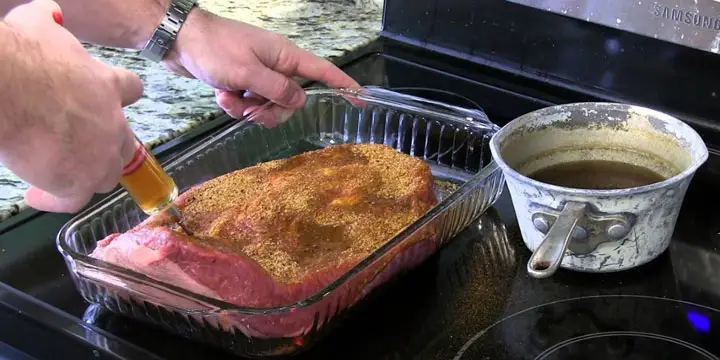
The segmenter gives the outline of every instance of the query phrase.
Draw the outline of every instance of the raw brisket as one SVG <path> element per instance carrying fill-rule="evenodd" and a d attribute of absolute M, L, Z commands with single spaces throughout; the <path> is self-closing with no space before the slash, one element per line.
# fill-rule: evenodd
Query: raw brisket
<path fill-rule="evenodd" d="M 195 235 L 188 236 L 165 215 L 153 216 L 124 234 L 112 234 L 100 242 L 91 256 L 138 272 L 185 289 L 243 307 L 263 308 L 292 304 L 316 293 L 354 266 L 437 203 L 431 169 L 422 160 L 403 154 L 383 145 L 357 144 L 334 146 L 289 158 L 264 163 L 212 179 L 183 193 L 176 202 L 185 215 L 184 225 Z M 251 336 L 270 337 L 285 337 L 301 335 L 324 323 L 336 312 L 353 304 L 373 288 L 400 271 L 416 266 L 436 250 L 435 230 L 425 230 L 395 249 L 388 256 L 368 267 L 318 303 L 286 313 L 271 315 L 247 315 L 228 313 L 216 316 L 221 327 L 238 329 Z M 156 300 L 165 298 L 174 307 L 186 306 L 163 294 L 155 293 Z"/>

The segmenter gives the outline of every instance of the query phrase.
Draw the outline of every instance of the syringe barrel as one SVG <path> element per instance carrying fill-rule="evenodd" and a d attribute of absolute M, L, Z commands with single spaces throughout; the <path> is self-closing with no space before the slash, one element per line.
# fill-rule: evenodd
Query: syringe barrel
<path fill-rule="evenodd" d="M 136 149 L 132 159 L 124 166 L 120 183 L 146 214 L 153 215 L 165 210 L 174 202 L 178 194 L 178 189 L 174 181 L 167 173 L 153 155 L 143 146 L 141 142 L 136 141 Z"/>

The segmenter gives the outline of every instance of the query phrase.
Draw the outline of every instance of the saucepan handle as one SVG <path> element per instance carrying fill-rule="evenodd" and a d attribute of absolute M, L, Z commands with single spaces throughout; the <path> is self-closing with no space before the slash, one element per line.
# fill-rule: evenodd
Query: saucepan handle
<path fill-rule="evenodd" d="M 542 241 L 530 258 L 527 265 L 527 271 L 530 276 L 537 278 L 546 278 L 552 276 L 557 270 L 562 260 L 569 243 L 573 235 L 576 226 L 579 221 L 585 214 L 587 206 L 585 203 L 573 202 L 566 202 L 562 210 L 557 219 L 550 228 Z"/>

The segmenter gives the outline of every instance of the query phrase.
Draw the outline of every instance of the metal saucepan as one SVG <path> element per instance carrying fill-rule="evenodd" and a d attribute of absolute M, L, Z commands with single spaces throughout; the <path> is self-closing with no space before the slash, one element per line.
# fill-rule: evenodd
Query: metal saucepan
<path fill-rule="evenodd" d="M 505 175 L 524 242 L 534 252 L 526 268 L 530 275 L 537 278 L 550 277 L 559 267 L 586 272 L 614 272 L 636 267 L 651 261 L 667 249 L 688 186 L 696 170 L 707 160 L 708 151 L 700 136 L 689 126 L 676 118 L 660 112 L 632 105 L 609 103 L 576 103 L 545 108 L 519 117 L 501 129 L 491 140 L 492 156 Z M 545 167 L 579 160 L 612 160 L 631 164 L 651 170 L 663 176 L 666 180 L 643 186 L 613 190 L 576 189 L 543 183 L 525 176 Z"/>

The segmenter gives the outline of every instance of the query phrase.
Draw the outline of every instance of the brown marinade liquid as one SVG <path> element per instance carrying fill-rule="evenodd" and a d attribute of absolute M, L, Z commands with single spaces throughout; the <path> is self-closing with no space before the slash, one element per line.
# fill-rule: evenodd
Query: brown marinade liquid
<path fill-rule="evenodd" d="M 599 160 L 584 160 L 553 165 L 539 170 L 529 175 L 532 179 L 549 184 L 578 189 L 591 189 L 598 190 L 621 189 L 636 187 L 647 185 L 665 180 L 663 176 L 649 169 L 631 164 L 622 162 Z"/>

